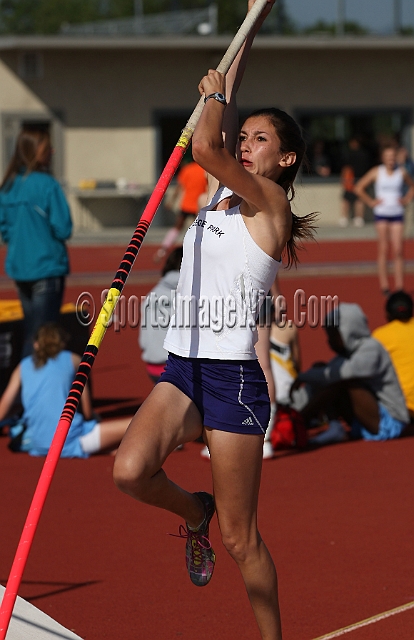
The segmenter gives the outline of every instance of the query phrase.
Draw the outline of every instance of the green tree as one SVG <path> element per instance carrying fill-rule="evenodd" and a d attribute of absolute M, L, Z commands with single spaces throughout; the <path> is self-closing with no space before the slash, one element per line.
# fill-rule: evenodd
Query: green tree
<path fill-rule="evenodd" d="M 369 33 L 369 30 L 362 26 L 358 23 L 354 21 L 346 21 L 344 25 L 344 30 L 345 34 L 356 35 L 365 35 Z"/>
<path fill-rule="evenodd" d="M 3 33 L 28 34 L 48 34 L 59 33 L 62 23 L 74 24 L 104 19 L 109 19 L 133 16 L 135 4 L 133 0 L 0 0 L 0 28 Z M 216 0 L 218 11 L 219 33 L 234 33 L 245 17 L 247 0 Z M 207 7 L 211 4 L 211 0 L 142 0 L 143 12 L 147 15 L 177 9 L 183 10 Z M 295 28 L 286 11 L 284 0 L 279 0 L 264 26 L 263 32 L 272 33 L 293 33 Z"/>
<path fill-rule="evenodd" d="M 297 31 L 296 25 L 290 17 L 286 9 L 285 0 L 278 0 L 271 14 L 263 27 L 264 32 L 268 31 L 284 35 L 288 35 L 295 34 Z"/>
<path fill-rule="evenodd" d="M 210 0 L 142 0 L 144 14 L 152 14 L 161 12 L 165 12 L 173 10 L 180 10 L 197 9 L 206 7 L 210 4 Z"/>
<path fill-rule="evenodd" d="M 245 17 L 246 5 L 245 0 L 233 0 L 232 2 L 226 1 L 222 2 L 218 2 L 218 17 L 219 33 L 233 33 L 241 23 Z"/>
<path fill-rule="evenodd" d="M 243 20 L 246 14 L 246 0 L 219 0 L 218 4 L 219 12 L 219 33 L 235 33 L 238 27 Z M 288 13 L 284 0 L 278 0 L 271 13 L 262 27 L 262 33 L 292 34 L 297 32 L 296 26 Z"/>
<path fill-rule="evenodd" d="M 134 16 L 135 0 L 0 0 L 0 22 L 2 33 L 31 34 L 47 34 L 58 33 L 62 24 L 66 22 L 74 24 L 104 19 L 104 20 Z M 201 8 L 209 5 L 208 0 L 143 0 L 144 14 L 148 14 L 168 11 L 174 8 L 179 9 Z"/>
<path fill-rule="evenodd" d="M 55 33 L 59 31 L 62 22 L 82 22 L 96 19 L 100 17 L 98 0 L 1 0 L 1 19 L 4 31 L 8 33 L 24 34 L 45 33 Z"/>

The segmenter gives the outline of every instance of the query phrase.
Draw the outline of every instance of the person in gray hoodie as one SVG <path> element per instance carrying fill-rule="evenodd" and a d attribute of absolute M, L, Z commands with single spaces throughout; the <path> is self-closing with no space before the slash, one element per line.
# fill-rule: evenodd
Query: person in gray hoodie
<path fill-rule="evenodd" d="M 165 367 L 168 354 L 163 345 L 171 315 L 173 296 L 178 283 L 179 273 L 183 255 L 183 249 L 180 245 L 169 254 L 161 273 L 162 277 L 155 287 L 151 290 L 142 304 L 139 343 L 142 350 L 141 357 L 145 364 L 147 372 L 152 381 L 156 383 Z"/>
<path fill-rule="evenodd" d="M 292 393 L 305 383 L 311 390 L 310 399 L 300 412 L 308 426 L 311 420 L 321 414 L 325 414 L 330 418 L 342 418 L 351 428 L 351 438 L 361 437 L 366 440 L 385 440 L 399 437 L 410 420 L 402 391 L 390 357 L 382 345 L 371 336 L 366 317 L 358 304 L 342 303 L 325 318 L 325 327 L 330 347 L 337 355 L 326 364 L 318 364 L 299 374 L 292 386 Z M 329 433 L 326 433 L 325 442 L 329 441 Z"/>

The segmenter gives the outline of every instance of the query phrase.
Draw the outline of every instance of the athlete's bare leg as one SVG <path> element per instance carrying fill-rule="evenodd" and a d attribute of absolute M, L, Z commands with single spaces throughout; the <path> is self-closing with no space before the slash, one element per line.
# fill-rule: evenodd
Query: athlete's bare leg
<path fill-rule="evenodd" d="M 120 445 L 115 459 L 114 470 L 114 480 L 119 489 L 141 502 L 162 508 L 180 516 L 191 526 L 196 527 L 204 520 L 204 509 L 198 498 L 170 481 L 161 467 L 169 454 L 179 445 L 196 440 L 202 433 L 201 417 L 194 403 L 183 393 L 169 382 L 158 383 L 132 420 Z"/>
<path fill-rule="evenodd" d="M 382 291 L 385 292 L 389 290 L 388 272 L 387 268 L 388 250 L 388 223 L 385 221 L 378 221 L 375 223 L 378 239 L 377 260 L 379 284 Z"/>
<path fill-rule="evenodd" d="M 389 223 L 389 229 L 390 241 L 394 263 L 394 281 L 396 290 L 402 290 L 404 285 L 404 266 L 403 243 L 404 226 L 402 222 Z"/>
<path fill-rule="evenodd" d="M 113 449 L 119 446 L 120 442 L 126 431 L 129 421 L 127 418 L 122 418 L 105 421 L 99 423 L 100 431 L 100 449 L 101 451 Z"/>
<path fill-rule="evenodd" d="M 358 219 L 364 222 L 364 217 L 365 205 L 363 201 L 358 198 L 355 202 L 354 205 L 354 219 Z"/>
<path fill-rule="evenodd" d="M 340 216 L 339 223 L 341 226 L 345 226 L 349 223 L 350 211 L 350 204 L 348 200 L 345 199 L 347 198 L 342 198 L 341 205 L 341 212 Z"/>
<path fill-rule="evenodd" d="M 262 463 L 263 437 L 258 435 L 242 435 L 205 428 L 205 436 L 210 450 L 215 500 L 219 524 L 224 545 L 240 569 L 246 588 L 263 640 L 282 640 L 280 619 L 276 570 L 271 557 L 257 529 L 257 507 Z"/>

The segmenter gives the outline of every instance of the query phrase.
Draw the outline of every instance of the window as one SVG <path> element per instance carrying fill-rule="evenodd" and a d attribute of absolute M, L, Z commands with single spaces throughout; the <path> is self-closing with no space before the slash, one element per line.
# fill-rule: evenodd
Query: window
<path fill-rule="evenodd" d="M 366 152 L 368 167 L 376 164 L 379 160 L 379 150 L 384 143 L 393 142 L 400 144 L 407 144 L 406 140 L 408 128 L 411 122 L 411 111 L 406 109 L 392 109 L 394 110 L 338 111 L 301 111 L 296 113 L 296 118 L 303 130 L 308 146 L 308 154 L 310 165 L 310 176 L 326 178 L 338 176 L 347 156 L 348 142 L 352 139 L 357 139 Z"/>
<path fill-rule="evenodd" d="M 44 71 L 43 56 L 40 52 L 34 51 L 25 51 L 27 52 L 22 52 L 19 58 L 19 75 L 23 78 L 27 80 L 40 79 L 44 77 Z"/>
<path fill-rule="evenodd" d="M 159 174 L 165 166 L 172 152 L 178 141 L 182 131 L 191 116 L 191 110 L 183 112 L 156 112 L 154 115 L 154 121 L 157 128 L 158 134 L 157 173 Z M 250 114 L 252 110 L 240 109 L 239 113 L 240 123 Z"/>
<path fill-rule="evenodd" d="M 156 118 L 156 123 L 158 126 L 159 135 L 158 156 L 158 174 L 165 167 L 170 156 L 179 139 L 182 130 L 185 126 L 191 113 L 160 113 Z"/>

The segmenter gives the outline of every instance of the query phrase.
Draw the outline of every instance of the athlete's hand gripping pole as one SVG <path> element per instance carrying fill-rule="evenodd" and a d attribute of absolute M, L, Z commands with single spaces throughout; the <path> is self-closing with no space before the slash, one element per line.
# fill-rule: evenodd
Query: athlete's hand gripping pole
<path fill-rule="evenodd" d="M 0 640 L 5 639 L 18 591 L 33 539 L 54 473 L 82 393 L 109 323 L 128 276 L 150 225 L 188 146 L 204 106 L 204 100 L 202 96 L 185 127 L 160 177 L 146 206 L 122 260 L 98 317 L 87 345 L 63 410 L 37 485 L 27 517 L 10 573 L 0 610 Z M 217 68 L 223 75 L 227 72 L 266 5 L 268 0 L 256 0 L 230 45 Z"/>

